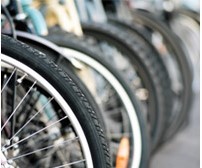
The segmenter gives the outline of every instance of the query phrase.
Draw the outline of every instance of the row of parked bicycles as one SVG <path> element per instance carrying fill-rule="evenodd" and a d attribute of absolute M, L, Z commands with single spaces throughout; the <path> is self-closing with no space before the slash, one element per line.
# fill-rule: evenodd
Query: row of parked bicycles
<path fill-rule="evenodd" d="M 39 168 L 60 168 L 65 167 L 80 168 L 84 167 L 93 168 L 145 168 L 149 167 L 149 160 L 154 153 L 188 123 L 193 91 L 194 79 L 198 77 L 199 63 L 199 29 L 200 21 L 198 12 L 169 0 L 152 1 L 124 0 L 19 0 L 1 0 L 1 7 L 1 44 L 1 167 L 8 168 L 28 167 Z"/>

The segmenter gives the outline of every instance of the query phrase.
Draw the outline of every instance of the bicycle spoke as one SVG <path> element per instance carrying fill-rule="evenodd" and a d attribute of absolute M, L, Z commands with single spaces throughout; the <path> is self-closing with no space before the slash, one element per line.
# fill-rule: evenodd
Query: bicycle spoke
<path fill-rule="evenodd" d="M 62 167 L 74 165 L 80 163 L 85 162 L 85 159 L 81 159 L 83 160 L 73 162 L 66 164 L 54 167 L 52 168 L 62 168 Z"/>
<path fill-rule="evenodd" d="M 16 118 L 16 121 L 19 123 L 21 123 L 21 126 L 25 124 L 25 123 L 28 119 L 31 114 L 31 111 L 33 110 L 30 110 L 35 108 L 34 104 L 31 104 L 31 103 L 34 98 L 33 98 L 36 91 L 36 88 L 33 88 L 33 89 L 30 93 L 27 98 L 21 106 L 21 109 L 20 107 L 19 112 Z M 26 117 L 22 117 L 24 118 L 24 122 L 22 121 L 20 121 L 21 114 L 24 114 L 22 115 Z"/>
<path fill-rule="evenodd" d="M 24 117 L 24 121 L 22 121 L 20 122 L 22 127 L 22 125 L 24 125 L 29 118 L 33 111 L 34 111 L 34 107 L 35 108 L 40 96 L 40 94 L 38 94 L 36 99 L 33 104 L 29 104 L 31 103 L 29 101 L 33 98 L 35 87 L 32 92 L 31 91 L 29 98 L 30 96 L 30 100 L 28 100 L 24 102 L 25 106 L 19 113 L 22 113 L 23 111 L 23 115 L 26 117 Z M 18 119 L 19 122 L 19 118 L 20 116 L 19 114 L 17 119 Z"/>
<path fill-rule="evenodd" d="M 39 133 L 52 126 L 67 118 L 69 116 L 64 116 L 64 117 L 57 121 L 51 124 L 36 132 L 30 135 L 23 139 L 22 139 L 16 143 L 15 143 L 11 145 L 6 148 L 5 149 L 5 150 L 9 149 L 14 146 L 30 138 Z"/>
<path fill-rule="evenodd" d="M 14 111 L 15 110 L 15 106 L 16 102 L 15 104 L 16 96 L 16 85 L 17 75 L 17 71 L 15 71 L 11 81 L 11 90 L 13 90 L 11 98 L 12 102 L 11 111 Z M 11 138 L 15 132 L 16 115 L 12 115 L 14 116 L 11 118 L 11 136 L 10 134 Z"/>
<path fill-rule="evenodd" d="M 68 143 L 79 139 L 79 137 L 74 137 L 76 138 L 72 138 L 57 144 L 55 144 L 39 149 L 38 149 L 34 151 L 27 153 L 21 155 L 16 157 L 10 158 L 7 160 L 15 160 L 23 157 L 28 156 L 41 151 L 49 149 L 55 147 L 59 147 L 57 146 L 62 147 L 59 145 L 64 145 Z"/>
<path fill-rule="evenodd" d="M 1 94 L 3 91 L 4 90 L 11 79 L 13 75 L 14 75 L 17 70 L 17 68 L 14 68 L 10 76 L 6 82 L 1 90 Z"/>
<path fill-rule="evenodd" d="M 2 127 L 1 130 L 2 132 L 3 129 L 9 121 L 11 118 L 15 113 L 24 100 L 32 89 L 37 82 L 38 81 L 35 81 L 25 95 L 16 107 L 12 113 L 6 121 Z"/>
<path fill-rule="evenodd" d="M 40 110 L 38 110 L 38 112 L 31 117 L 18 131 L 9 139 L 11 141 L 18 133 L 22 131 L 22 129 L 26 127 L 39 113 L 43 111 L 42 110 L 55 98 L 53 96 L 46 104 L 42 106 Z"/>

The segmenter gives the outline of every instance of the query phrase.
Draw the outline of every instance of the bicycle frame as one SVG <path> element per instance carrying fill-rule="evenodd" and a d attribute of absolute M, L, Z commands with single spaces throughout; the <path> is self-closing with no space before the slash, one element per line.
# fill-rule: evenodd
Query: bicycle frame
<path fill-rule="evenodd" d="M 74 0 L 65 0 L 64 3 L 65 4 L 60 4 L 58 0 L 47 0 L 43 3 L 39 2 L 41 1 L 36 1 L 34 2 L 34 6 L 36 6 L 38 5 L 44 16 L 45 16 L 48 27 L 52 27 L 56 25 L 58 25 L 64 30 L 68 32 L 71 32 L 79 36 L 83 34 L 82 31 L 78 14 L 77 13 L 76 7 L 74 3 Z"/>
<path fill-rule="evenodd" d="M 48 34 L 48 29 L 45 22 L 44 18 L 40 12 L 32 7 L 31 6 L 32 0 L 21 0 L 20 2 L 22 6 L 23 10 L 28 17 L 30 18 L 35 30 L 36 34 L 39 35 L 43 36 Z"/>

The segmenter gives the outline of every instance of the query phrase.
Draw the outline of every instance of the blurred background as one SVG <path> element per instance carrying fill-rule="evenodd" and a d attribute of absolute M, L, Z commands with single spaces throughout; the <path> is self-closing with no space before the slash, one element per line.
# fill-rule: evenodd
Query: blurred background
<path fill-rule="evenodd" d="M 151 160 L 151 168 L 171 168 L 169 167 L 178 168 L 188 168 L 192 167 L 195 168 L 199 168 L 200 166 L 200 86 L 198 86 L 200 85 L 196 86 L 193 101 L 193 105 L 192 105 L 190 118 L 189 125 L 179 133 L 165 145 L 155 154 Z M 199 82 L 199 78 L 197 78 L 198 84 Z"/>
<path fill-rule="evenodd" d="M 196 168 L 200 167 L 200 81 L 199 68 L 195 73 L 195 79 L 193 88 L 194 92 L 193 102 L 191 110 L 190 120 L 187 127 L 180 132 L 169 142 L 160 149 L 153 157 L 151 161 L 151 168 L 171 168 L 169 167 L 178 168 L 189 168 L 191 167 Z M 175 0 L 175 2 L 195 11 L 200 11 L 200 0 Z"/>

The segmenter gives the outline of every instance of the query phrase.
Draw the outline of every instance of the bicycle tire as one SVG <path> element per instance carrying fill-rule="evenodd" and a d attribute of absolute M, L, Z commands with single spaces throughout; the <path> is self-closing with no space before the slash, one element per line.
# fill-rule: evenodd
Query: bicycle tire
<path fill-rule="evenodd" d="M 174 33 L 170 31 L 166 25 L 165 25 L 160 21 L 154 17 L 149 13 L 143 11 L 135 10 L 137 11 L 132 11 L 134 24 L 141 24 L 157 31 L 164 37 L 167 42 L 167 43 L 174 54 L 176 60 L 178 65 L 181 72 L 181 76 L 183 81 L 184 87 L 184 91 L 182 96 L 181 94 L 182 100 L 182 108 L 179 114 L 175 114 L 177 115 L 170 123 L 167 127 L 166 133 L 162 142 L 164 142 L 173 137 L 188 120 L 189 113 L 192 102 L 192 95 L 193 97 L 192 88 L 193 74 L 188 56 L 187 55 L 184 51 L 180 43 L 179 44 L 179 40 Z"/>
<path fill-rule="evenodd" d="M 64 70 L 65 68 L 65 73 L 67 73 L 70 78 L 74 81 L 85 96 L 88 101 L 90 104 L 93 110 L 97 112 L 98 113 L 96 113 L 101 125 L 101 127 L 105 133 L 106 128 L 103 119 L 104 121 L 101 110 L 98 105 L 95 101 L 92 95 L 89 91 L 89 90 L 85 85 L 82 80 L 78 77 L 74 71 L 74 68 L 72 64 L 69 60 L 66 60 L 65 63 L 66 66 L 60 65 L 60 68 Z M 18 36 L 17 35 L 18 40 L 23 42 L 36 49 L 47 55 L 47 57 L 53 61 L 56 65 L 60 60 L 61 62 L 62 57 L 59 53 L 55 52 L 53 51 L 55 50 L 49 50 L 49 48 L 44 45 L 42 46 L 38 43 L 37 43 L 32 40 Z M 51 58 L 50 56 L 51 54 Z"/>
<path fill-rule="evenodd" d="M 84 133 L 87 140 L 87 144 L 89 144 L 90 151 L 93 162 L 94 167 L 101 167 L 99 168 L 107 167 L 111 167 L 111 164 L 108 147 L 106 142 L 105 137 L 101 128 L 95 112 L 92 109 L 90 105 L 84 95 L 68 75 L 66 74 L 60 69 L 51 61 L 48 60 L 45 55 L 38 51 L 21 42 L 15 40 L 7 36 L 2 35 L 1 39 L 2 41 L 2 53 L 19 62 L 21 62 L 32 69 L 39 74 L 48 81 L 60 93 L 61 97 L 66 102 L 70 105 L 75 115 L 79 121 L 79 123 L 82 127 Z"/>

